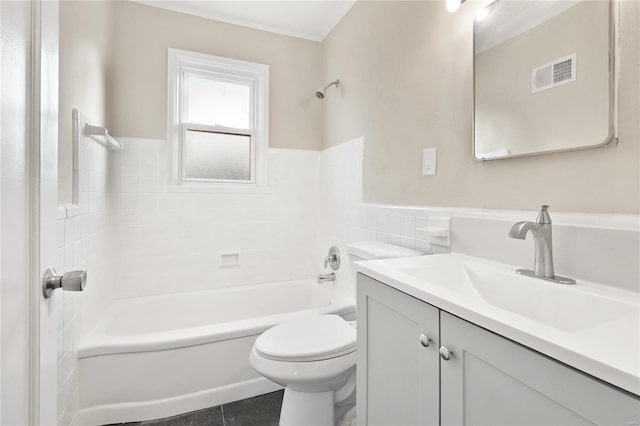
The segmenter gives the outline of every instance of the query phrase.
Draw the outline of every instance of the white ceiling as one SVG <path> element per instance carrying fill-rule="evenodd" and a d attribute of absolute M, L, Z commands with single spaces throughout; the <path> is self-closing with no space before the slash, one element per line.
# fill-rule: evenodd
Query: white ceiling
<path fill-rule="evenodd" d="M 291 0 L 287 1 L 253 0 L 218 1 L 214 0 L 134 0 L 138 3 L 234 24 L 315 41 L 322 41 L 354 4 L 356 0 Z"/>
<path fill-rule="evenodd" d="M 488 15 L 484 20 L 475 23 L 475 55 L 483 52 L 509 39 L 525 32 L 537 26 L 585 0 L 544 1 L 532 0 L 525 1 L 506 1 L 496 2 L 488 7 Z"/>

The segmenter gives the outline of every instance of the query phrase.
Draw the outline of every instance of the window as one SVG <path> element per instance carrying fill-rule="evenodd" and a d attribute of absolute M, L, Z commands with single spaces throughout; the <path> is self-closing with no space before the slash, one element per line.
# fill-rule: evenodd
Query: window
<path fill-rule="evenodd" d="M 185 187 L 240 188 L 253 188 L 265 185 L 268 142 L 267 112 L 268 104 L 268 66 L 259 64 L 175 49 L 168 49 L 168 137 L 173 142 L 172 165 L 174 184 Z"/>

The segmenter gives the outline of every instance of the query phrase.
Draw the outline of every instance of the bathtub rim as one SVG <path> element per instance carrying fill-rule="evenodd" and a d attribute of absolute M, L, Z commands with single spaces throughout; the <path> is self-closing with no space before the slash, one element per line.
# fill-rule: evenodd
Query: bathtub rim
<path fill-rule="evenodd" d="M 294 280 L 282 282 L 223 288 L 191 292 L 157 295 L 136 298 L 115 300 L 103 311 L 95 327 L 80 338 L 78 349 L 78 359 L 105 355 L 157 351 L 181 348 L 218 342 L 261 333 L 281 322 L 293 320 L 307 316 L 312 312 L 317 315 L 326 314 L 335 314 L 344 316 L 355 313 L 355 300 L 338 291 L 334 288 L 328 288 L 330 304 L 320 307 L 279 313 L 220 323 L 176 329 L 167 331 L 134 335 L 114 336 L 105 333 L 110 315 L 122 305 L 133 303 L 140 299 L 155 298 L 168 298 L 178 295 L 184 295 L 192 293 L 240 291 L 268 286 L 278 286 L 300 282 L 296 285 L 314 285 L 311 280 Z"/>

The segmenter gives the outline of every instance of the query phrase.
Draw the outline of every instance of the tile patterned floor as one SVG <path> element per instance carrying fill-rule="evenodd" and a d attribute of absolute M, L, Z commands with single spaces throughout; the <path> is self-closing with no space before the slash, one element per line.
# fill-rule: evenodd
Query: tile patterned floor
<path fill-rule="evenodd" d="M 126 423 L 122 426 L 278 426 L 281 405 L 284 391 L 275 392 L 239 401 L 179 415 L 172 417 L 142 422 Z"/>

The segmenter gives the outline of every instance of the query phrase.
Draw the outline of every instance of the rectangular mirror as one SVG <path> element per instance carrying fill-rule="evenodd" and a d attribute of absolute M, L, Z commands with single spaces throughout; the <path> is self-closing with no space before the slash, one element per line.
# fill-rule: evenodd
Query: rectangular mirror
<path fill-rule="evenodd" d="M 613 139 L 614 82 L 613 75 L 613 6 L 611 1 L 604 0 L 540 1 L 520 1 L 498 0 L 479 13 L 474 23 L 474 157 L 479 160 L 488 160 L 604 146 Z"/>

